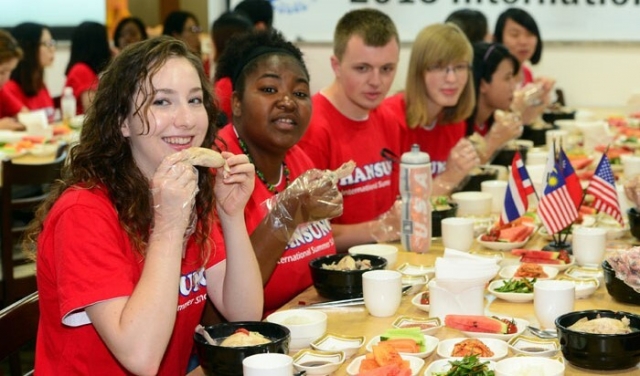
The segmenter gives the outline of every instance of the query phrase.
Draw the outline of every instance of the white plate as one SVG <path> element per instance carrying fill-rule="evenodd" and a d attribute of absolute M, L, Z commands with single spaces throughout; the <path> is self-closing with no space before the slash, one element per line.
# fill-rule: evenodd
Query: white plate
<path fill-rule="evenodd" d="M 476 338 L 486 345 L 494 354 L 492 357 L 479 357 L 479 359 L 484 361 L 491 360 L 498 360 L 504 358 L 508 353 L 508 347 L 507 342 L 497 339 L 483 337 L 481 338 Z M 440 341 L 437 348 L 437 353 L 441 358 L 454 359 L 460 359 L 463 357 L 454 357 L 451 355 L 455 345 L 460 342 L 471 339 L 469 338 L 453 338 Z"/>
<path fill-rule="evenodd" d="M 560 349 L 560 345 L 558 339 L 542 339 L 537 337 L 521 335 L 513 338 L 507 342 L 512 351 L 517 354 L 531 356 L 545 356 L 547 357 L 555 355 Z"/>
<path fill-rule="evenodd" d="M 500 318 L 504 318 L 515 321 L 517 328 L 517 332 L 510 334 L 500 334 L 492 333 L 480 332 L 460 331 L 467 336 L 473 338 L 489 338 L 507 341 L 514 337 L 523 333 L 527 328 L 529 321 L 523 319 L 498 316 Z"/>
<path fill-rule="evenodd" d="M 414 356 L 420 358 L 425 358 L 430 355 L 434 352 L 439 342 L 439 339 L 435 337 L 427 335 L 424 335 L 425 351 L 417 353 L 409 353 L 399 352 L 400 355 Z M 380 342 L 380 336 L 375 336 L 367 343 L 366 348 L 367 351 L 371 352 L 373 351 L 372 347 Z"/>
<path fill-rule="evenodd" d="M 488 287 L 488 291 L 492 294 L 498 298 L 511 302 L 517 303 L 528 302 L 533 301 L 534 292 L 528 293 L 502 292 L 495 291 L 495 289 L 501 287 L 503 284 L 504 279 L 499 279 L 501 280 L 496 280 L 490 283 Z"/>
<path fill-rule="evenodd" d="M 417 326 L 421 328 L 422 333 L 430 335 L 435 334 L 439 329 L 443 327 L 442 323 L 438 317 L 423 318 L 419 318 L 407 316 L 400 316 L 393 322 L 392 326 L 396 328 L 400 328 L 415 327 Z"/>
<path fill-rule="evenodd" d="M 555 268 L 556 269 L 560 272 L 565 270 L 575 265 L 575 257 L 571 255 L 569 255 L 570 261 L 568 264 L 552 264 L 538 263 L 541 265 Z"/>
<path fill-rule="evenodd" d="M 7 143 L 16 143 L 22 140 L 24 136 L 28 136 L 26 131 L 16 131 L 4 130 L 0 130 L 0 142 Z"/>
<path fill-rule="evenodd" d="M 522 264 L 516 264 L 514 265 L 509 265 L 505 266 L 500 270 L 499 275 L 502 278 L 506 279 L 517 278 L 522 278 L 520 277 L 514 277 L 515 273 Z M 548 276 L 544 278 L 538 278 L 538 280 L 549 279 L 553 279 L 557 276 L 558 272 L 559 272 L 557 268 L 553 268 L 546 265 L 541 265 L 543 270 Z"/>
<path fill-rule="evenodd" d="M 451 368 L 451 359 L 440 359 L 436 360 L 429 364 L 423 375 L 424 376 L 431 376 L 435 373 L 446 372 Z M 488 366 L 489 370 L 495 370 L 496 362 L 490 360 Z"/>
<path fill-rule="evenodd" d="M 594 278 L 599 280 L 602 285 L 604 282 L 604 275 L 602 267 L 587 267 L 574 266 L 567 268 L 564 272 L 565 275 L 572 278 L 577 279 Z"/>
<path fill-rule="evenodd" d="M 408 295 L 414 295 L 422 291 L 427 284 L 429 280 L 428 276 L 424 275 L 420 276 L 402 275 L 402 286 L 410 286 L 406 293 Z"/>
<path fill-rule="evenodd" d="M 429 312 L 430 308 L 430 304 L 426 305 L 424 304 L 420 304 L 420 301 L 423 294 L 429 294 L 429 291 L 425 291 L 415 295 L 412 299 L 411 301 L 414 306 L 421 310 L 426 311 L 424 312 Z"/>
<path fill-rule="evenodd" d="M 529 240 L 531 236 L 527 237 L 524 241 L 520 242 L 499 242 L 485 241 L 481 240 L 482 234 L 476 238 L 478 243 L 485 247 L 493 250 L 502 251 L 509 251 L 516 248 L 520 248 L 524 246 Z"/>
<path fill-rule="evenodd" d="M 416 376 L 424 365 L 424 360 L 416 357 L 412 356 L 401 355 L 402 359 L 409 361 L 412 374 L 412 376 Z M 355 358 L 348 366 L 346 370 L 348 374 L 352 376 L 356 376 L 359 374 L 359 370 L 361 362 L 365 359 L 365 355 L 362 355 Z"/>
<path fill-rule="evenodd" d="M 396 269 L 403 274 L 409 276 L 426 276 L 432 278 L 435 274 L 435 266 L 430 266 L 418 265 L 407 263 L 401 265 Z"/>
<path fill-rule="evenodd" d="M 366 341 L 366 337 L 362 336 L 347 336 L 328 333 L 318 339 L 310 343 L 310 346 L 315 349 L 325 351 L 341 351 L 345 353 L 345 357 L 348 358 L 354 355 Z"/>
<path fill-rule="evenodd" d="M 293 362 L 294 368 L 298 371 L 305 371 L 308 376 L 319 376 L 331 374 L 337 370 L 345 361 L 345 356 L 344 352 L 338 351 L 322 351 L 309 349 L 305 349 L 300 351 L 293 356 Z M 319 363 L 319 365 L 311 365 Z"/>
<path fill-rule="evenodd" d="M 598 289 L 600 285 L 600 281 L 596 278 L 572 278 L 568 276 L 562 276 L 557 279 L 566 280 L 574 282 L 575 286 L 575 299 L 582 299 L 586 298 L 590 296 Z"/>

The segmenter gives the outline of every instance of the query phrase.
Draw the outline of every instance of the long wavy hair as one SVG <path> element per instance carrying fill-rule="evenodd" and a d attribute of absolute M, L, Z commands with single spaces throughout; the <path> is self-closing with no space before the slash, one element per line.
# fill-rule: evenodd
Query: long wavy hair
<path fill-rule="evenodd" d="M 203 101 L 209 120 L 209 126 L 202 147 L 211 148 L 216 134 L 214 123 L 217 113 L 210 84 L 204 72 L 200 59 L 189 51 L 183 42 L 171 37 L 162 36 L 134 44 L 118 55 L 104 72 L 93 105 L 89 109 L 81 132 L 80 141 L 70 149 L 68 162 L 62 171 L 61 180 L 55 183 L 49 196 L 39 209 L 26 234 L 23 249 L 35 256 L 38 235 L 42 232 L 46 217 L 53 206 L 66 189 L 83 188 L 101 188 L 106 190 L 117 211 L 120 224 L 127 234 L 135 250 L 144 257 L 153 223 L 153 213 L 150 184 L 135 162 L 128 139 L 122 135 L 121 126 L 130 113 L 140 118 L 144 125 L 144 133 L 150 132 L 147 114 L 154 95 L 154 88 L 148 89 L 148 84 L 169 58 L 179 57 L 187 59 L 198 72 L 203 91 Z M 198 190 L 196 198 L 196 211 L 198 218 L 198 224 L 194 238 L 202 251 L 202 260 L 207 260 L 212 249 L 209 237 L 214 218 L 213 177 L 208 168 L 199 167 Z M 136 106 L 138 95 L 146 99 Z"/>

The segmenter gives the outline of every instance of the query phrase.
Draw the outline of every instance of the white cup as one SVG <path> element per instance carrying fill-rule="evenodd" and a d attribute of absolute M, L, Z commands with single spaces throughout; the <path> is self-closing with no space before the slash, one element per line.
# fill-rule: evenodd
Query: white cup
<path fill-rule="evenodd" d="M 623 175 L 626 180 L 630 180 L 636 176 L 640 174 L 640 156 L 624 155 L 620 157 L 623 167 Z"/>
<path fill-rule="evenodd" d="M 388 317 L 394 315 L 400 305 L 402 294 L 402 274 L 394 270 L 374 270 L 363 273 L 362 277 L 363 295 L 365 306 L 372 316 L 381 317 Z"/>
<path fill-rule="evenodd" d="M 555 148 L 559 148 L 561 144 L 565 148 L 568 136 L 568 132 L 564 130 L 549 130 L 545 132 L 546 143 L 547 149 L 552 148 L 555 141 Z"/>
<path fill-rule="evenodd" d="M 577 264 L 581 266 L 599 266 L 603 260 L 606 246 L 606 238 L 607 230 L 604 228 L 578 227 L 573 230 L 572 235 L 572 250 Z"/>
<path fill-rule="evenodd" d="M 460 251 L 467 252 L 469 251 L 474 240 L 474 220 L 470 218 L 456 217 L 449 217 L 451 218 L 446 218 L 441 221 L 441 227 L 442 239 L 444 247 Z"/>
<path fill-rule="evenodd" d="M 501 213 L 504 203 L 508 182 L 501 180 L 489 180 L 481 183 L 481 191 L 489 193 L 492 195 L 492 213 Z"/>
<path fill-rule="evenodd" d="M 529 150 L 527 153 L 526 160 L 526 164 L 528 168 L 528 166 L 537 165 L 545 165 L 547 159 L 549 155 L 548 151 L 541 150 L 535 149 L 537 150 Z"/>
<path fill-rule="evenodd" d="M 262 353 L 246 357 L 243 361 L 243 376 L 291 376 L 293 373 L 293 358 L 289 355 L 277 353 Z"/>
<path fill-rule="evenodd" d="M 573 281 L 563 280 L 538 280 L 534 285 L 534 311 L 541 328 L 546 329 L 555 329 L 555 320 L 559 316 L 574 310 L 575 294 L 575 285 Z"/>

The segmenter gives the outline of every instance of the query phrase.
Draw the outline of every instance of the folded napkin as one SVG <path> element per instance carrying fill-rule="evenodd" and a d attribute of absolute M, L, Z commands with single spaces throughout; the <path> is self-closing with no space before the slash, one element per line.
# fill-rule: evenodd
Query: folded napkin
<path fill-rule="evenodd" d="M 444 257 L 437 258 L 435 262 L 435 278 L 438 282 L 438 286 L 453 293 L 459 293 L 465 290 L 473 287 L 486 285 L 490 280 L 496 276 L 500 268 L 495 259 L 491 259 L 465 253 L 454 250 L 449 250 L 445 249 Z"/>

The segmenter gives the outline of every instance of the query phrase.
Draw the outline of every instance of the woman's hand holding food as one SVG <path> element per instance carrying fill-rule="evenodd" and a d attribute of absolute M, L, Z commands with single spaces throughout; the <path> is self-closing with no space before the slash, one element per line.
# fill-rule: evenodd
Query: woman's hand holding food
<path fill-rule="evenodd" d="M 550 94 L 555 84 L 555 80 L 545 77 L 540 77 L 533 82 L 526 85 L 522 88 L 515 91 L 511 107 L 513 112 L 520 114 L 524 124 L 532 124 L 544 111 L 550 102 Z"/>
<path fill-rule="evenodd" d="M 402 208 L 402 204 L 401 200 L 396 200 L 390 209 L 375 220 L 368 222 L 371 236 L 375 241 L 381 243 L 395 241 L 400 239 Z"/>
<path fill-rule="evenodd" d="M 220 153 L 226 162 L 225 166 L 217 168 L 217 174 L 214 187 L 214 193 L 218 209 L 218 215 L 223 216 L 232 216 L 243 215 L 245 206 L 251 196 L 254 188 L 255 170 L 254 165 L 250 163 L 248 157 L 243 154 L 234 155 L 234 154 L 227 152 Z"/>
<path fill-rule="evenodd" d="M 471 171 L 480 164 L 480 159 L 478 154 L 472 143 L 467 138 L 462 138 L 452 149 L 447 160 L 446 166 L 446 170 L 435 178 L 432 195 L 449 195 Z"/>
<path fill-rule="evenodd" d="M 484 152 L 481 156 L 482 163 L 490 160 L 493 155 L 499 150 L 504 147 L 506 143 L 521 136 L 523 131 L 523 123 L 521 118 L 517 113 L 509 112 L 505 112 L 497 109 L 494 113 L 494 123 L 484 139 L 486 146 Z"/>

